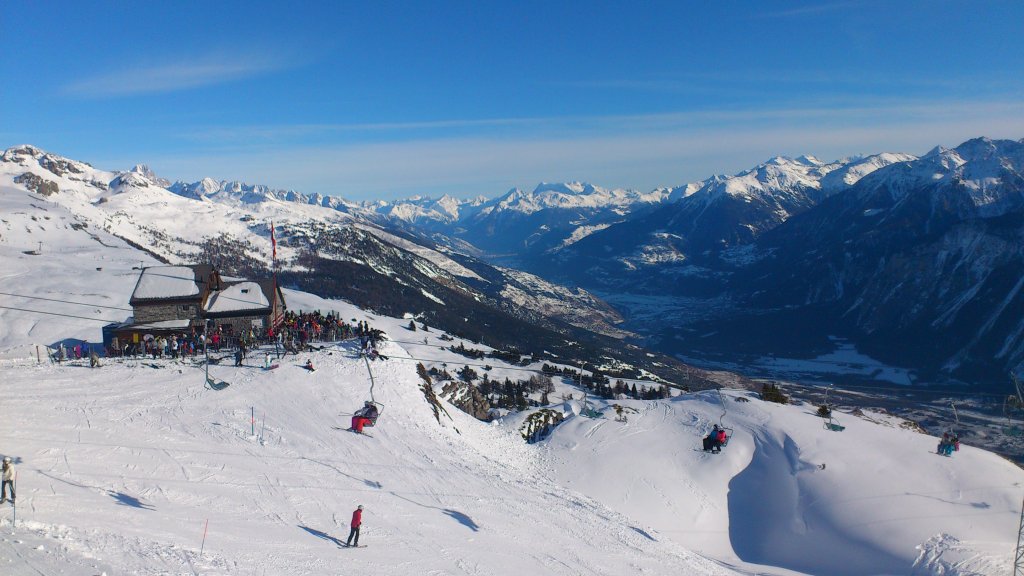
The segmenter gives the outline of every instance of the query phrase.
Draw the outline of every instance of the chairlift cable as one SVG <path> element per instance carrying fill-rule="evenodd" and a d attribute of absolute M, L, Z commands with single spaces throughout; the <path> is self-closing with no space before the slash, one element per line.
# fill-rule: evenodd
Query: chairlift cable
<path fill-rule="evenodd" d="M 132 312 L 133 309 L 96 304 L 57 299 L 19 294 L 0 292 L 1 295 L 38 300 L 41 300 L 76 305 L 93 307 Z"/>
<path fill-rule="evenodd" d="M 118 323 L 123 322 L 120 320 L 113 320 L 98 318 L 94 318 L 61 313 L 27 309 L 7 306 L 0 305 L 0 308 L 21 312 L 56 316 L 93 321 L 108 323 Z"/>

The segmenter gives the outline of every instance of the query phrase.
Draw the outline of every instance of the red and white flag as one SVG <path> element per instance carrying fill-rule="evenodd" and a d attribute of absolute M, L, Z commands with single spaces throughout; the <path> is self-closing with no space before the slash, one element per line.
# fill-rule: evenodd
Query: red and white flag
<path fill-rule="evenodd" d="M 272 260 L 276 263 L 276 239 L 275 235 L 273 222 L 271 222 L 271 227 L 270 234 L 271 232 L 272 252 Z"/>

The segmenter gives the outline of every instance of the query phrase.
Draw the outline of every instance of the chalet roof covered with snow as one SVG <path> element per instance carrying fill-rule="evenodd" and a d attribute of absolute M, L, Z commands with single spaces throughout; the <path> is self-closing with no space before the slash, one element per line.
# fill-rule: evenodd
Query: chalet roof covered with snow
<path fill-rule="evenodd" d="M 143 269 L 130 301 L 176 299 L 189 299 L 201 296 L 205 284 L 214 272 L 211 265 L 196 265 L 194 266 L 166 266 L 148 267 Z"/>
<path fill-rule="evenodd" d="M 207 302 L 204 312 L 208 314 L 217 314 L 247 311 L 258 311 L 270 308 L 270 301 L 261 284 L 253 281 L 242 281 L 229 284 L 223 289 L 212 294 Z"/>

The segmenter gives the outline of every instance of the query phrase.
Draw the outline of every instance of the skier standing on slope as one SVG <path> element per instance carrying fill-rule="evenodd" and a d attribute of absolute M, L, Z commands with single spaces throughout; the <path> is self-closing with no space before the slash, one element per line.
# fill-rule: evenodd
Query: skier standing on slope
<path fill-rule="evenodd" d="M 14 470 L 11 458 L 8 456 L 3 458 L 2 471 L 2 484 L 0 484 L 0 503 L 5 503 L 7 500 L 7 491 L 10 487 L 10 500 L 13 505 L 15 501 Z"/>
<path fill-rule="evenodd" d="M 361 519 L 363 507 L 362 505 L 358 505 L 357 509 L 353 513 L 350 525 L 351 526 L 350 533 L 346 542 L 346 546 L 354 546 L 358 547 L 358 542 L 361 524 L 362 523 Z"/>

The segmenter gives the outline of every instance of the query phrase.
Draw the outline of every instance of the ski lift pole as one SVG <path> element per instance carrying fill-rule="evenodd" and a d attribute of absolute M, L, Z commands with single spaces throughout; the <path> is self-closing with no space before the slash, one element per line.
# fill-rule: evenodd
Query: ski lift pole
<path fill-rule="evenodd" d="M 722 414 L 720 416 L 719 422 L 720 426 L 724 428 L 724 418 L 727 414 L 727 410 L 725 402 L 724 396 L 721 392 L 721 388 L 716 389 L 716 390 L 720 400 L 723 410 Z"/>
<path fill-rule="evenodd" d="M 210 337 L 209 330 L 209 320 L 206 320 L 204 324 L 203 343 L 203 347 L 205 362 L 205 383 L 209 383 L 210 380 L 209 375 L 209 368 L 210 362 L 208 341 Z"/>
<path fill-rule="evenodd" d="M 12 530 L 14 530 L 16 523 L 16 514 L 17 508 L 16 504 L 17 478 L 18 472 L 16 469 L 15 472 L 12 484 L 12 505 L 13 509 L 12 516 Z"/>
<path fill-rule="evenodd" d="M 370 391 L 370 396 L 371 402 L 376 403 L 373 392 L 375 385 L 375 380 L 372 373 L 372 370 L 369 364 L 369 360 L 365 354 L 363 357 L 370 379 L 371 383 Z"/>

